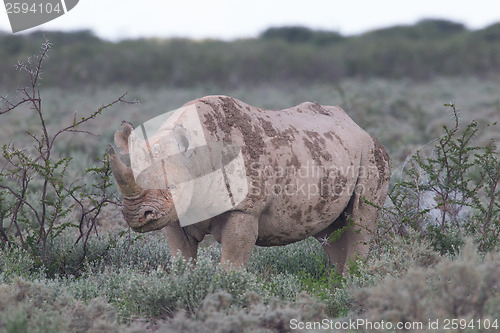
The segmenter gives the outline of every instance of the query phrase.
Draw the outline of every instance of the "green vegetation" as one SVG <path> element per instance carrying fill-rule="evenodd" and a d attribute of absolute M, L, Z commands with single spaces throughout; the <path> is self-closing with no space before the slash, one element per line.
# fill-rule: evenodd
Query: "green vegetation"
<path fill-rule="evenodd" d="M 65 255 L 49 260 L 48 251 L 55 246 L 54 242 L 67 228 L 76 228 L 80 232 L 74 243 L 75 248 L 83 251 L 79 266 L 87 256 L 87 245 L 89 237 L 95 227 L 97 217 L 101 211 L 111 200 L 108 191 L 111 184 L 111 171 L 106 155 L 100 165 L 86 169 L 86 175 L 91 184 L 87 186 L 79 179 L 69 180 L 67 170 L 71 167 L 72 161 L 71 157 L 58 157 L 54 155 L 54 148 L 62 136 L 69 133 L 87 132 L 80 129 L 81 125 L 95 118 L 104 110 L 120 102 L 126 102 L 122 96 L 109 104 L 102 106 L 88 116 L 78 118 L 74 116 L 73 121 L 54 131 L 48 128 L 39 87 L 43 65 L 52 44 L 47 40 L 42 46 L 40 54 L 24 63 L 19 62 L 17 66 L 19 71 L 26 72 L 29 79 L 29 86 L 17 91 L 21 94 L 16 101 L 1 97 L 4 107 L 0 111 L 0 115 L 22 111 L 27 108 L 34 113 L 38 131 L 24 133 L 30 143 L 28 147 L 17 148 L 12 141 L 1 146 L 2 167 L 0 171 L 0 223 L 0 245 L 9 248 L 18 246 L 32 255 L 35 261 L 50 275 L 63 272 L 68 273 L 69 266 Z M 74 221 L 67 219 L 73 208 L 79 208 L 80 212 L 79 216 L 73 216 Z M 10 220 L 8 226 L 3 226 L 3 220 Z"/>
<path fill-rule="evenodd" d="M 347 78 L 429 79 L 441 76 L 470 76 L 487 77 L 499 74 L 500 63 L 500 25 L 496 24 L 478 31 L 470 31 L 458 23 L 440 20 L 424 20 L 412 26 L 399 26 L 370 32 L 357 36 L 346 37 L 330 31 L 317 31 L 302 27 L 269 28 L 258 38 L 226 42 L 217 40 L 153 39 L 126 40 L 116 43 L 100 40 L 88 31 L 69 33 L 36 32 L 26 36 L 0 35 L 0 57 L 3 61 L 0 65 L 0 85 L 17 84 L 23 78 L 10 74 L 10 66 L 19 59 L 31 55 L 44 33 L 59 49 L 46 69 L 51 73 L 43 84 L 62 87 L 70 86 L 120 84 L 179 87 L 214 86 L 220 87 L 251 86 L 266 84 L 278 85 L 292 82 L 304 84 L 339 82 Z"/>
<path fill-rule="evenodd" d="M 409 227 L 429 238 L 434 247 L 442 253 L 455 253 L 463 243 L 465 236 L 475 237 L 480 249 L 486 251 L 497 248 L 500 234 L 500 204 L 498 200 L 500 180 L 500 159 L 494 141 L 482 147 L 472 145 L 472 141 L 480 129 L 474 120 L 461 131 L 456 106 L 450 103 L 456 125 L 451 129 L 443 125 L 444 135 L 437 139 L 429 156 L 424 156 L 420 150 L 406 162 L 403 168 L 404 176 L 400 179 L 393 179 L 395 184 L 389 195 L 393 205 L 386 212 L 393 214 L 400 223 L 398 227 L 403 229 Z M 390 229 L 395 227 L 395 221 L 390 221 Z M 406 219 L 400 220 L 401 215 Z M 498 127 L 495 122 L 494 127 Z"/>
<path fill-rule="evenodd" d="M 498 147 L 500 107 L 497 51 L 499 47 L 498 25 L 474 33 L 452 22 L 424 21 L 414 26 L 386 29 L 351 38 L 295 27 L 269 30 L 256 40 L 228 42 L 210 41 L 128 41 L 114 44 L 101 41 L 87 33 L 53 35 L 56 49 L 45 64 L 46 44 L 40 56 L 20 64 L 18 72 L 28 78 L 28 87 L 13 93 L 0 106 L 0 293 L 0 332 L 147 332 L 289 332 L 290 320 L 320 322 L 326 318 L 338 322 L 360 319 L 404 323 L 457 318 L 476 325 L 464 327 L 464 332 L 480 332 L 477 322 L 500 326 L 500 270 L 500 163 Z M 349 261 L 347 276 L 336 275 L 318 242 L 312 239 L 282 247 L 254 249 L 247 271 L 224 272 L 217 264 L 221 254 L 220 245 L 206 241 L 200 250 L 196 265 L 172 256 L 162 233 L 132 234 L 122 222 L 115 185 L 111 185 L 104 150 L 122 119 L 138 124 L 197 97 L 222 92 L 263 108 L 285 108 L 307 100 L 341 105 L 354 120 L 386 145 L 393 161 L 393 174 L 388 204 L 382 208 L 369 259 Z M 366 58 L 366 69 L 347 75 L 346 66 L 335 80 L 323 75 L 302 86 L 311 77 L 302 61 L 311 61 L 311 68 L 322 69 L 317 57 L 331 60 L 327 53 L 366 45 L 368 54 L 389 40 L 396 41 L 392 51 L 434 44 L 431 54 L 476 41 L 479 47 L 457 53 L 457 57 L 489 49 L 493 58 L 458 58 L 460 72 L 431 71 L 443 58 L 421 63 L 420 75 L 428 70 L 439 77 L 423 82 L 409 72 L 376 74 L 377 60 Z M 249 52 L 265 54 L 272 48 L 285 51 L 285 68 L 276 68 L 275 77 L 267 81 L 265 68 L 275 59 L 245 58 L 257 72 L 239 67 L 244 58 L 232 58 L 251 44 Z M 2 36 L 2 59 L 33 51 L 36 35 L 24 37 Z M 0 69 L 0 80 L 15 88 L 14 71 L 7 67 Z M 160 59 L 163 54 L 166 61 L 142 66 L 144 73 L 137 73 L 138 59 Z M 487 79 L 481 67 L 470 67 L 474 61 L 491 61 Z M 181 67 L 193 60 L 193 50 L 201 51 L 197 67 Z M 164 69 L 177 53 L 180 71 Z M 132 68 L 105 67 L 107 61 L 122 65 L 130 61 Z M 138 99 L 140 104 L 124 103 L 123 92 L 128 90 L 130 100 Z M 246 69 L 254 81 L 239 75 Z M 275 83 L 286 77 L 293 78 L 284 84 Z M 214 74 L 213 81 L 197 80 Z M 39 81 L 40 63 L 45 65 Z M 367 80 L 360 77 L 384 76 Z"/>

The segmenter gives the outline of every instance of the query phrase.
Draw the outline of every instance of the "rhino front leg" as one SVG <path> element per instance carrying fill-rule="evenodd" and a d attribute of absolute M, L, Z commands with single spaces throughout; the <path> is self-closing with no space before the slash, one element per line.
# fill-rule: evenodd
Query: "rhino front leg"
<path fill-rule="evenodd" d="M 226 265 L 230 264 L 235 268 L 245 268 L 251 255 L 253 247 L 255 246 L 258 234 L 258 218 L 242 212 L 235 211 L 225 214 L 223 223 L 221 224 L 220 237 L 222 248 L 221 264 Z"/>
<path fill-rule="evenodd" d="M 178 251 L 180 251 L 183 257 L 187 260 L 190 258 L 195 260 L 197 256 L 197 252 L 199 241 L 192 236 L 185 232 L 185 230 L 181 227 L 179 222 L 178 222 L 165 226 L 164 230 L 171 253 L 174 256 L 176 256 Z"/>

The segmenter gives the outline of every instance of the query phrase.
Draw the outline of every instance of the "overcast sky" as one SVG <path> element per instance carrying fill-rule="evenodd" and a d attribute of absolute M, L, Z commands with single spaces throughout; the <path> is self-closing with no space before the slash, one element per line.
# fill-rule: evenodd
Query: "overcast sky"
<path fill-rule="evenodd" d="M 100 37 L 112 40 L 141 37 L 186 37 L 198 39 L 207 38 L 231 39 L 245 37 L 254 37 L 270 26 L 301 25 L 313 28 L 333 30 L 346 35 L 358 34 L 373 29 L 401 24 L 412 24 L 423 18 L 440 18 L 460 22 L 473 29 L 481 28 L 500 21 L 500 0 L 425 0 L 413 1 L 391 0 L 364 1 L 358 0 L 171 0 L 80 0 L 76 7 L 63 16 L 41 26 L 45 30 L 62 30 L 91 29 Z M 4 7 L 0 15 L 0 30 L 11 32 Z M 28 30 L 28 32 L 40 29 L 40 27 Z"/>

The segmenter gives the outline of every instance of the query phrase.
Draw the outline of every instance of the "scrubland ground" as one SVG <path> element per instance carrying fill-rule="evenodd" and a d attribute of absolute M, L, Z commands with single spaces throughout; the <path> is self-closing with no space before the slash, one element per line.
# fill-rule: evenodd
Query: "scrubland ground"
<path fill-rule="evenodd" d="M 333 325 L 359 319 L 376 323 L 423 323 L 423 331 L 428 331 L 428 322 L 440 321 L 439 331 L 446 332 L 445 320 L 458 319 L 456 331 L 471 332 L 495 331 L 494 325 L 500 325 L 500 255 L 498 241 L 500 233 L 500 178 L 498 150 L 467 149 L 459 145 L 472 120 L 477 121 L 467 147 L 494 147 L 492 140 L 498 143 L 500 131 L 493 123 L 500 120 L 500 80 L 458 77 L 419 82 L 407 80 L 350 80 L 334 85 L 294 85 L 250 87 L 221 90 L 216 87 L 184 89 L 131 87 L 94 87 L 76 91 L 48 88 L 42 91 L 48 127 L 59 128 L 88 113 L 128 90 L 127 98 L 140 100 L 136 105 L 118 104 L 81 128 L 96 134 L 69 133 L 54 149 L 58 155 L 73 158 L 65 177 L 81 178 L 85 169 L 92 166 L 105 149 L 123 119 L 137 125 L 155 116 L 174 109 L 195 98 L 211 94 L 229 95 L 256 106 L 269 109 L 287 108 L 306 101 L 342 106 L 356 122 L 381 141 L 388 150 L 392 160 L 393 178 L 387 207 L 382 209 L 369 260 L 354 260 L 349 263 L 349 273 L 343 277 L 336 275 L 319 244 L 313 238 L 281 248 L 255 248 L 246 271 L 227 272 L 219 268 L 220 245 L 208 242 L 203 245 L 196 265 L 173 258 L 161 233 L 139 234 L 128 231 L 117 206 L 107 205 L 99 216 L 97 230 L 88 241 L 83 265 L 79 260 L 84 250 L 74 242 L 78 231 L 67 227 L 47 246 L 43 265 L 34 253 L 15 246 L 0 245 L 0 332 L 136 332 L 149 331 L 172 332 L 287 332 L 294 328 L 296 332 L 322 331 L 326 327 L 294 326 L 290 323 L 323 322 Z M 39 125 L 27 108 L 0 116 L 0 141 L 2 145 L 12 142 L 20 149 L 30 141 L 25 131 L 36 131 Z M 484 184 L 477 192 L 465 192 L 459 201 L 456 196 L 448 203 L 468 211 L 463 215 L 442 213 L 447 203 L 434 198 L 445 193 L 450 194 Z M 6 230 L 9 223 L 9 214 L 1 209 L 9 203 L 0 196 L 0 222 Z M 388 326 L 371 330 L 364 325 L 350 331 L 400 331 Z M 461 124 L 452 134 L 455 124 L 453 108 L 443 105 L 452 102 Z M 488 192 L 485 177 L 499 185 Z M 430 204 L 424 205 L 426 190 L 434 196 Z M 467 179 L 466 187 L 460 187 L 457 179 Z M 449 183 L 442 184 L 439 177 L 445 177 Z M 421 152 L 420 160 L 410 158 Z M 439 149 L 449 158 L 440 158 Z M 72 223 L 69 213 L 64 222 Z"/>
<path fill-rule="evenodd" d="M 378 138 L 388 150 L 395 167 L 411 153 L 434 140 L 442 133 L 442 125 L 453 125 L 452 115 L 444 104 L 453 103 L 457 106 L 460 119 L 464 124 L 475 119 L 482 125 L 500 120 L 500 79 L 483 80 L 475 77 L 438 78 L 427 81 L 373 79 L 364 81 L 348 80 L 332 85 L 317 84 L 309 85 L 257 86 L 223 89 L 215 87 L 203 87 L 188 89 L 175 89 L 164 87 L 152 88 L 123 86 L 107 87 L 86 87 L 76 91 L 48 88 L 44 89 L 44 108 L 50 120 L 49 126 L 57 127 L 72 122 L 74 116 L 80 117 L 94 110 L 104 103 L 126 92 L 128 100 L 138 100 L 140 104 L 130 105 L 123 105 L 107 110 L 88 126 L 97 137 L 79 136 L 68 137 L 61 148 L 65 153 L 73 155 L 84 154 L 86 158 L 100 155 L 105 149 L 106 144 L 111 142 L 114 131 L 119 128 L 121 120 L 126 120 L 136 125 L 145 122 L 155 116 L 175 109 L 193 99 L 208 95 L 227 95 L 241 100 L 249 104 L 268 109 L 278 109 L 291 107 L 306 101 L 314 101 L 326 105 L 340 105 L 359 125 Z M 27 117 L 27 113 L 21 112 L 4 116 L 0 139 L 4 142 L 16 136 L 24 136 L 25 132 L 38 126 L 36 117 Z M 499 140 L 500 134 L 498 130 L 492 129 L 483 131 L 478 139 L 484 143 L 492 139 Z"/>

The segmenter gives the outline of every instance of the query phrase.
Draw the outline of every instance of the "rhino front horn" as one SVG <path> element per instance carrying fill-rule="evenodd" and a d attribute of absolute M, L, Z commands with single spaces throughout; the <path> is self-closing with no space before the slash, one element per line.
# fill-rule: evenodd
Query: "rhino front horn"
<path fill-rule="evenodd" d="M 122 121 L 121 128 L 122 126 L 122 131 L 116 131 L 114 135 L 114 142 L 117 147 L 121 149 L 120 154 L 125 155 L 129 154 L 128 139 L 130 135 L 134 128 L 131 124 L 125 121 Z"/>
<path fill-rule="evenodd" d="M 109 144 L 107 150 L 109 157 L 110 165 L 120 191 L 123 195 L 128 197 L 135 196 L 139 194 L 143 191 L 136 183 L 133 175 L 132 169 L 124 164 L 122 160 L 118 157 L 114 148 L 111 144 Z"/>

